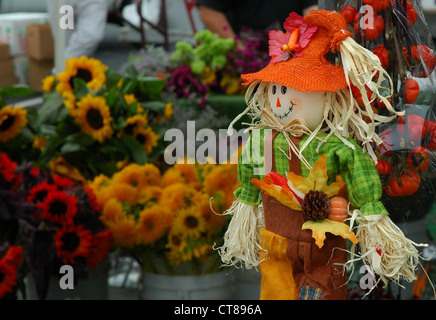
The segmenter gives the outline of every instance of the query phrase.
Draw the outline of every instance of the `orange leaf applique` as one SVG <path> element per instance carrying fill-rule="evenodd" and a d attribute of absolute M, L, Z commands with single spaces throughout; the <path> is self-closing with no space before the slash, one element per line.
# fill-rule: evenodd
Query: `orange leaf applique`
<path fill-rule="evenodd" d="M 262 181 L 258 179 L 254 178 L 250 181 L 254 184 L 260 189 L 286 206 L 292 209 L 301 211 L 301 206 L 298 201 L 294 196 L 290 189 L 285 185 L 283 186 L 275 184 L 273 178 L 269 175 L 265 175 Z"/>
<path fill-rule="evenodd" d="M 307 229 L 312 230 L 312 236 L 315 240 L 315 242 L 319 248 L 322 248 L 324 241 L 326 237 L 326 232 L 332 233 L 334 235 L 340 236 L 345 239 L 349 239 L 352 243 L 357 244 L 358 240 L 353 231 L 350 232 L 349 226 L 347 224 L 340 222 L 327 219 L 315 221 L 310 220 L 305 222 L 302 227 L 302 230 Z"/>

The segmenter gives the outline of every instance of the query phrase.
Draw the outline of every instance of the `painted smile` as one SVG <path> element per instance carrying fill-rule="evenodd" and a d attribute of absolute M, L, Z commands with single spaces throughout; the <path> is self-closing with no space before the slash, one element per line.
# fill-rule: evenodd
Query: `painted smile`
<path fill-rule="evenodd" d="M 290 102 L 291 104 L 288 109 L 285 113 L 281 114 L 280 115 L 276 113 L 273 111 L 272 111 L 275 116 L 279 119 L 283 119 L 287 117 L 293 110 L 293 108 L 295 105 L 292 101 Z"/>

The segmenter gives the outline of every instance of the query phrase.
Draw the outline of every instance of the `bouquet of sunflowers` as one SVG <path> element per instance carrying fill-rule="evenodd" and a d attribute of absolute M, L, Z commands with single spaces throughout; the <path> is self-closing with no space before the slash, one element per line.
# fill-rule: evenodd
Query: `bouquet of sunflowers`
<path fill-rule="evenodd" d="M 82 183 L 101 174 L 110 176 L 117 171 L 121 164 L 133 162 L 143 164 L 157 160 L 163 153 L 163 143 L 160 139 L 172 115 L 172 104 L 160 101 L 160 95 L 166 80 L 155 77 L 149 77 L 130 68 L 121 75 L 95 59 L 84 56 L 67 60 L 65 70 L 60 74 L 47 76 L 43 81 L 44 103 L 38 112 L 38 123 L 37 146 L 41 149 L 40 166 L 48 163 L 52 171 L 65 175 L 78 182 Z"/>
<path fill-rule="evenodd" d="M 233 202 L 233 191 L 237 184 L 236 165 L 226 164 L 176 164 L 161 172 L 154 164 L 129 164 L 110 177 L 100 175 L 95 178 L 90 185 L 97 197 L 97 203 L 102 206 L 102 220 L 112 233 L 114 244 L 120 252 L 132 257 L 140 264 L 142 269 L 147 272 L 169 274 L 203 274 L 217 271 L 221 265 L 218 253 L 212 248 L 219 245 L 227 226 L 227 216 L 221 215 Z"/>

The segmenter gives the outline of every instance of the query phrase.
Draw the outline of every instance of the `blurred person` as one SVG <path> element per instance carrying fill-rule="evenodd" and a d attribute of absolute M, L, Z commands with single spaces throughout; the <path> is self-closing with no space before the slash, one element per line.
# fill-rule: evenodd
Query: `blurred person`
<path fill-rule="evenodd" d="M 196 3 L 200 17 L 205 27 L 222 38 L 235 38 L 239 46 L 242 46 L 241 37 L 241 32 L 245 29 L 250 29 L 256 32 L 261 32 L 265 33 L 272 28 L 277 28 L 276 24 L 280 23 L 286 19 L 291 11 L 304 16 L 313 11 L 318 9 L 318 0 L 276 0 L 272 1 L 262 0 L 197 0 Z"/>
<path fill-rule="evenodd" d="M 83 55 L 90 56 L 94 54 L 104 37 L 108 14 L 111 0 L 66 0 L 64 4 L 72 7 L 74 16 L 74 25 L 73 29 L 66 29 L 67 35 L 64 57 L 66 59 L 73 57 L 79 57 Z M 54 36 L 56 28 L 60 28 L 60 21 L 56 20 L 57 15 L 56 10 L 56 0 L 47 0 L 47 10 L 49 14 L 51 27 Z M 64 14 L 60 13 L 61 18 Z"/>

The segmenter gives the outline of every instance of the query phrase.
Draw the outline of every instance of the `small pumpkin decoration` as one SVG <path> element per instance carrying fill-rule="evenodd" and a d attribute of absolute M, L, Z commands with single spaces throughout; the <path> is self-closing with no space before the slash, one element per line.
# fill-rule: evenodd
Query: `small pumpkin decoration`
<path fill-rule="evenodd" d="M 348 218 L 348 202 L 345 198 L 338 196 L 336 196 L 331 199 L 330 200 L 330 212 L 327 218 L 327 219 L 335 221 L 342 222 L 347 218 Z"/>

